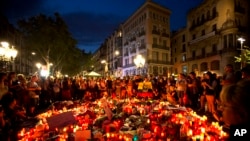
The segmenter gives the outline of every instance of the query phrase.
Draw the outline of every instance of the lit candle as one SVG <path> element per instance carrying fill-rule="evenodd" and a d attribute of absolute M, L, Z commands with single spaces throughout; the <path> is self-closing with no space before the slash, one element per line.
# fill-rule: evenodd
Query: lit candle
<path fill-rule="evenodd" d="M 150 124 L 150 119 L 147 119 L 147 123 Z"/>
<path fill-rule="evenodd" d="M 189 129 L 188 132 L 188 136 L 192 136 L 193 134 L 193 133 L 192 129 Z"/>
<path fill-rule="evenodd" d="M 110 138 L 110 133 L 106 133 L 107 138 Z"/>

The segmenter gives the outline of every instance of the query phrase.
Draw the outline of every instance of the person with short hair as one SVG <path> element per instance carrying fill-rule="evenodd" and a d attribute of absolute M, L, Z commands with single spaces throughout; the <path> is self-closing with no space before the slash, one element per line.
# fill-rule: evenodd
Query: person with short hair
<path fill-rule="evenodd" d="M 243 79 L 249 79 L 250 81 L 250 65 L 245 66 L 247 67 L 242 68 L 241 73 L 242 80 Z"/>
<path fill-rule="evenodd" d="M 250 80 L 242 80 L 235 84 L 233 84 L 223 87 L 220 96 L 221 103 L 220 104 L 220 109 L 222 112 L 222 121 L 231 129 L 242 128 L 249 129 L 250 132 L 250 101 L 249 103 L 250 96 L 249 91 L 250 93 Z"/>

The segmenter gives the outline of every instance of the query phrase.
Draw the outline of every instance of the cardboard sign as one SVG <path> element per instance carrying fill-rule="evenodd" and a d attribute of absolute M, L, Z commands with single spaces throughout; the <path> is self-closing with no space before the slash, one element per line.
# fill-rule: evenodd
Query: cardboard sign
<path fill-rule="evenodd" d="M 47 118 L 47 122 L 49 126 L 49 130 L 54 130 L 56 128 L 61 128 L 71 124 L 75 124 L 76 122 L 74 115 L 73 117 L 73 112 L 71 111 L 69 112 L 67 112 L 52 116 L 52 117 Z"/>
<path fill-rule="evenodd" d="M 109 120 L 111 120 L 113 115 L 111 110 L 108 106 L 108 103 L 106 99 L 102 99 L 101 101 L 103 109 L 104 109 L 105 113 L 107 116 Z"/>
<path fill-rule="evenodd" d="M 89 139 L 91 139 L 91 131 L 89 130 L 84 130 L 82 131 L 76 131 L 75 136 L 75 141 L 85 141 Z"/>

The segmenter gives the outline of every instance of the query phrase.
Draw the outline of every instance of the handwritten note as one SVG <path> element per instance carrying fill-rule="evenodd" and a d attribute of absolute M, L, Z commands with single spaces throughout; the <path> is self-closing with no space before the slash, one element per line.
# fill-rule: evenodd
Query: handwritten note
<path fill-rule="evenodd" d="M 74 115 L 73 117 L 73 112 L 71 111 L 69 112 L 67 112 L 52 116 L 52 117 L 47 118 L 47 122 L 49 126 L 49 130 L 54 130 L 55 128 L 59 128 L 64 127 L 71 124 L 75 124 L 76 122 Z"/>

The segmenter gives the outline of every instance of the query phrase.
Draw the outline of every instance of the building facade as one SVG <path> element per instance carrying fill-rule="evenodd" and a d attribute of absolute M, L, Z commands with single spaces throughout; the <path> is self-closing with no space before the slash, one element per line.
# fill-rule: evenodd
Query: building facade
<path fill-rule="evenodd" d="M 107 40 L 107 55 L 106 59 L 109 70 L 109 75 L 113 75 L 118 77 L 123 76 L 130 76 L 139 74 L 144 75 L 161 75 L 166 76 L 175 75 L 179 73 L 184 73 L 186 74 L 192 71 L 196 72 L 197 75 L 201 76 L 204 72 L 209 71 L 216 73 L 221 76 L 224 71 L 224 67 L 228 64 L 232 64 L 235 70 L 239 70 L 242 66 L 242 64 L 236 62 L 235 56 L 240 56 L 244 51 L 244 47 L 248 45 L 250 29 L 249 27 L 250 23 L 249 0 L 205 0 L 198 6 L 188 11 L 187 16 L 186 27 L 180 29 L 171 33 L 170 36 L 170 17 L 171 11 L 149 0 L 145 0 L 147 1 L 131 15 Z M 136 66 L 134 60 L 140 54 L 145 60 L 141 66 Z M 119 49 L 119 71 L 116 67 L 117 57 L 114 53 Z M 244 38 L 246 42 L 240 42 L 238 38 Z M 120 72 L 118 75 L 114 72 Z"/>
<path fill-rule="evenodd" d="M 124 22 L 123 27 L 123 76 L 138 75 L 136 74 L 145 75 L 168 75 L 169 70 L 171 69 L 170 54 L 170 23 L 169 19 L 171 14 L 170 10 L 159 5 L 153 2 L 148 0 L 131 16 Z M 141 55 L 145 59 L 145 63 L 139 68 L 135 65 L 134 60 L 137 55 Z"/>
<path fill-rule="evenodd" d="M 172 40 L 172 51 L 174 67 L 175 73 L 185 73 L 193 71 L 197 73 L 197 75 L 202 75 L 204 72 L 209 71 L 216 73 L 219 75 L 223 75 L 225 65 L 230 64 L 234 66 L 235 70 L 240 70 L 241 64 L 235 62 L 235 56 L 239 56 L 242 52 L 243 43 L 238 40 L 240 37 L 245 39 L 244 45 L 247 45 L 249 38 L 249 1 L 245 0 L 203 0 L 205 1 L 195 8 L 191 9 L 188 13 L 187 18 L 187 27 L 178 32 L 173 33 Z"/>

